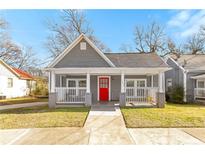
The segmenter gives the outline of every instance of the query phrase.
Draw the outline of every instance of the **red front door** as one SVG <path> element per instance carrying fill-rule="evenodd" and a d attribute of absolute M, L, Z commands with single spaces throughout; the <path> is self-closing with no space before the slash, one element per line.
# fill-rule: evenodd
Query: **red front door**
<path fill-rule="evenodd" d="M 99 80 L 99 100 L 102 101 L 108 101 L 109 99 L 109 77 L 100 77 Z"/>

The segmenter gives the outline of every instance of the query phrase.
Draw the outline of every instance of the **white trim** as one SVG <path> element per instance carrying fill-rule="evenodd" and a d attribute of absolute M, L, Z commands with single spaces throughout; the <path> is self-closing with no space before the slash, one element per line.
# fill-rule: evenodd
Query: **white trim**
<path fill-rule="evenodd" d="M 56 80 L 54 71 L 52 71 L 51 74 L 51 92 L 55 92 L 55 84 Z"/>
<path fill-rule="evenodd" d="M 110 78 L 109 79 L 109 99 L 108 99 L 110 102 L 111 98 L 111 76 L 98 76 L 97 79 L 97 100 L 100 101 L 99 96 L 99 78 L 104 77 Z"/>
<path fill-rule="evenodd" d="M 86 78 L 86 93 L 90 93 L 90 73 L 87 73 Z"/>
<path fill-rule="evenodd" d="M 120 75 L 122 71 L 123 72 L 127 75 L 139 75 L 158 74 L 160 72 L 164 72 L 169 70 L 172 68 L 164 67 L 157 67 L 153 68 L 149 67 L 129 68 L 123 67 L 115 68 L 117 67 L 98 67 L 80 68 L 75 67 L 73 68 L 47 68 L 43 70 L 48 71 L 55 71 L 56 74 L 71 73 L 82 74 L 86 74 L 88 71 L 91 74 L 99 75 L 103 74 L 108 75 Z"/>
<path fill-rule="evenodd" d="M 121 93 L 125 93 L 125 76 L 123 72 L 121 74 Z"/>
<path fill-rule="evenodd" d="M 69 53 L 83 38 L 87 41 L 87 44 L 88 42 L 90 46 L 103 58 L 111 67 L 115 67 L 115 65 L 107 58 L 103 52 L 96 47 L 96 45 L 94 45 L 92 41 L 83 34 L 82 34 L 72 42 L 66 49 L 51 62 L 48 66 L 49 67 L 54 67 L 59 61 L 63 59 L 63 57 Z"/>
<path fill-rule="evenodd" d="M 186 99 L 187 91 L 187 74 L 185 70 L 183 73 L 183 78 L 184 92 L 184 96 L 183 101 L 186 102 L 187 102 L 187 97 Z"/>
<path fill-rule="evenodd" d="M 167 61 L 169 59 L 175 63 L 181 70 L 185 71 L 185 69 L 177 63 L 174 59 L 169 56 L 168 57 Z"/>

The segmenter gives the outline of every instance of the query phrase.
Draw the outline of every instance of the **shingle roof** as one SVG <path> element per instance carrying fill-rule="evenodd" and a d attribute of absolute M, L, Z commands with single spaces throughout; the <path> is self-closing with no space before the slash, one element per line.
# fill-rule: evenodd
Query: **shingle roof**
<path fill-rule="evenodd" d="M 191 54 L 183 54 L 185 55 L 181 55 L 178 59 L 174 58 L 172 57 L 174 56 L 171 56 L 178 64 L 186 69 L 196 69 L 200 68 L 201 69 L 205 69 L 205 54 L 189 55 Z"/>
<path fill-rule="evenodd" d="M 116 67 L 168 67 L 168 65 L 155 53 L 105 53 L 106 56 L 113 62 Z"/>
<path fill-rule="evenodd" d="M 16 68 L 12 68 L 19 76 L 21 79 L 30 80 L 34 79 L 33 78 L 33 76 L 26 72 L 20 69 Z"/>

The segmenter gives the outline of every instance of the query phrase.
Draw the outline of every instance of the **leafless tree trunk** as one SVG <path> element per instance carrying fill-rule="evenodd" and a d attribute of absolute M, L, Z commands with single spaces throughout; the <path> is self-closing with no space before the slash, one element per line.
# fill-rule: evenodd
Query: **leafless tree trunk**
<path fill-rule="evenodd" d="M 166 50 L 166 39 L 164 31 L 164 28 L 163 28 L 155 22 L 152 22 L 151 24 L 146 27 L 144 27 L 136 26 L 134 36 L 135 34 L 135 42 L 137 51 L 141 53 L 148 52 L 156 52 L 160 53 Z"/>
<path fill-rule="evenodd" d="M 105 45 L 94 36 L 93 30 L 90 26 L 83 11 L 75 10 L 63 10 L 63 12 L 61 16 L 62 22 L 60 24 L 48 21 L 47 24 L 49 31 L 50 29 L 51 35 L 47 38 L 46 47 L 51 54 L 51 58 L 52 56 L 53 58 L 60 54 L 69 44 L 71 44 L 74 39 L 75 39 L 82 33 L 86 34 L 95 44 L 100 49 L 105 52 L 110 51 Z"/>

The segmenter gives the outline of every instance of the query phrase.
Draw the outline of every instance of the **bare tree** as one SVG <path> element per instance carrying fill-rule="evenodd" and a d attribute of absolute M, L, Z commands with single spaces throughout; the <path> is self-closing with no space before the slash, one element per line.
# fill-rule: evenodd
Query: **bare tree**
<path fill-rule="evenodd" d="M 90 26 L 83 11 L 75 10 L 63 10 L 63 12 L 61 16 L 62 21 L 63 22 L 59 24 L 54 22 L 48 21 L 47 24 L 49 31 L 50 29 L 51 35 L 47 37 L 46 47 L 51 54 L 51 57 L 56 57 L 60 53 L 70 44 L 71 44 L 74 39 L 75 39 L 82 33 L 86 34 L 95 44 L 100 49 L 103 51 L 111 51 L 105 45 L 94 36 L 93 30 Z"/>
<path fill-rule="evenodd" d="M 156 52 L 161 53 L 165 51 L 166 49 L 166 39 L 164 31 L 164 28 L 159 25 L 155 22 L 152 22 L 151 24 L 146 27 L 136 26 L 134 35 L 135 37 L 135 42 L 137 51 L 141 53 L 150 52 Z"/>
<path fill-rule="evenodd" d="M 184 46 L 184 48 L 188 50 L 191 54 L 195 54 L 204 52 L 205 46 L 205 40 L 203 36 L 202 38 L 202 33 L 200 32 L 198 32 L 194 34 L 189 38 L 188 39 Z"/>
<path fill-rule="evenodd" d="M 174 42 L 171 38 L 168 38 L 167 43 L 167 49 L 162 56 L 163 57 L 169 54 L 172 54 L 176 55 L 177 58 L 179 58 L 181 54 L 183 54 L 184 53 L 183 46 L 182 44 L 176 45 Z"/>
<path fill-rule="evenodd" d="M 119 47 L 120 51 L 127 53 L 133 52 L 132 46 L 130 44 L 122 43 L 120 49 Z"/>

